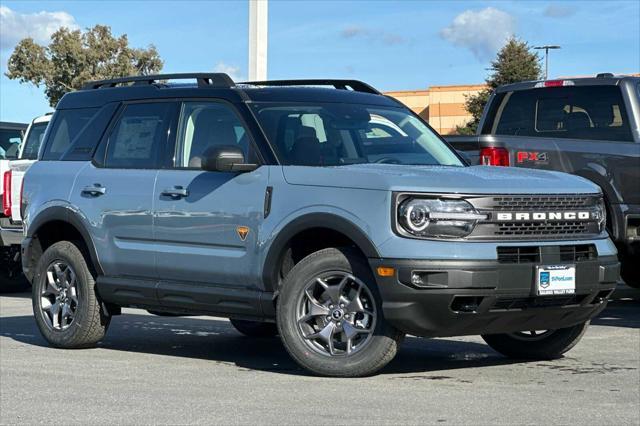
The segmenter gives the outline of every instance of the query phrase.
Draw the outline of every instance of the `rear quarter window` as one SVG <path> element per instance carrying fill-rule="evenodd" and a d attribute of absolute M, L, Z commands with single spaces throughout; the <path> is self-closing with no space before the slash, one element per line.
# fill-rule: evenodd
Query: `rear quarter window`
<path fill-rule="evenodd" d="M 51 124 L 52 127 L 47 138 L 47 144 L 42 159 L 45 160 L 60 160 L 62 157 L 72 145 L 75 140 L 87 127 L 89 123 L 99 110 L 99 108 L 84 108 L 82 109 L 58 110 Z"/>
<path fill-rule="evenodd" d="M 483 129 L 483 134 L 521 136 L 531 136 L 576 139 L 621 141 L 633 141 L 624 102 L 619 87 L 615 86 L 564 86 L 566 87 L 543 88 L 509 92 L 497 95 L 490 107 L 487 121 Z"/>

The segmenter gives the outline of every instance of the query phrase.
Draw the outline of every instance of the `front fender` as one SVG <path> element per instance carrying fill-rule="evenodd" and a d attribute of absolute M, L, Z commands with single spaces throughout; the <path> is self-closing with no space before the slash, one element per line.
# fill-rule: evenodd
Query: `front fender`
<path fill-rule="evenodd" d="M 332 209 L 322 212 L 318 212 L 318 208 L 309 208 L 297 211 L 281 221 L 273 230 L 265 243 L 265 254 L 262 264 L 262 278 L 266 291 L 274 291 L 274 285 L 277 281 L 279 262 L 284 251 L 290 240 L 297 234 L 305 230 L 315 228 L 327 228 L 340 233 L 350 238 L 368 259 L 380 257 L 378 251 L 368 235 L 367 228 L 356 216 L 345 210 L 339 209 Z"/>

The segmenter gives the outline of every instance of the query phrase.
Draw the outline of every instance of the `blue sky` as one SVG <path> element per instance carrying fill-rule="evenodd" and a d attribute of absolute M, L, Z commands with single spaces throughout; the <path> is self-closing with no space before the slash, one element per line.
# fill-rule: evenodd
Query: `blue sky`
<path fill-rule="evenodd" d="M 563 50 L 551 52 L 550 76 L 589 75 L 599 72 L 640 73 L 640 1 L 571 1 L 567 2 L 527 1 L 285 1 L 271 0 L 269 4 L 269 41 L 268 74 L 272 79 L 326 77 L 362 79 L 383 90 L 410 90 L 436 85 L 480 83 L 484 80 L 489 62 L 508 34 L 514 34 L 534 45 L 551 43 L 561 45 Z M 0 121 L 26 121 L 50 109 L 41 89 L 9 80 L 4 76 L 7 60 L 15 43 L 22 37 L 31 36 L 43 43 L 59 25 L 84 28 L 99 24 L 110 25 L 115 35 L 127 33 L 132 46 L 140 48 L 154 43 L 165 62 L 164 72 L 177 72 L 226 70 L 238 78 L 247 77 L 248 1 L 2 1 L 0 5 L 0 71 Z"/>

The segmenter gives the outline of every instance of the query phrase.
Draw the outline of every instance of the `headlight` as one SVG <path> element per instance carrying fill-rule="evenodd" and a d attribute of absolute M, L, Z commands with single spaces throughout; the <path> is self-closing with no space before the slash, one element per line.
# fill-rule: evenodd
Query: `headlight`
<path fill-rule="evenodd" d="M 427 237 L 461 238 L 470 234 L 478 220 L 487 219 L 486 215 L 478 213 L 471 204 L 463 200 L 409 198 L 399 204 L 397 214 L 399 226 L 406 232 L 417 237 Z"/>
<path fill-rule="evenodd" d="M 600 198 L 597 205 L 598 211 L 598 223 L 600 232 L 604 231 L 606 227 L 607 214 L 606 213 L 606 207 L 603 198 Z"/>

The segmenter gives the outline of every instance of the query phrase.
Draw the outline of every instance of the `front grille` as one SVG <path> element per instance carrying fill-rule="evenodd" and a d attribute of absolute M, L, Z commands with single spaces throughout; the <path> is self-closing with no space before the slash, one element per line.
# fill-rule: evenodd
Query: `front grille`
<path fill-rule="evenodd" d="M 540 263 L 540 247 L 534 246 L 527 246 L 523 247 L 497 247 L 498 257 L 498 261 L 501 263 Z"/>
<path fill-rule="evenodd" d="M 494 210 L 508 211 L 515 210 L 527 210 L 531 209 L 538 210 L 548 209 L 561 210 L 567 210 L 592 206 L 593 196 L 521 196 L 517 197 L 513 196 L 507 197 L 493 197 L 493 206 Z"/>
<path fill-rule="evenodd" d="M 508 222 L 500 223 L 495 231 L 495 235 L 502 236 L 543 236 L 566 235 L 573 235 L 586 234 L 590 233 L 590 229 L 585 222 L 577 221 L 566 221 L 562 222 Z"/>
<path fill-rule="evenodd" d="M 584 244 L 582 245 L 573 245 L 561 246 L 559 247 L 560 255 L 560 261 L 565 262 L 577 262 L 593 260 L 597 259 L 597 251 L 595 245 L 591 244 Z"/>
<path fill-rule="evenodd" d="M 558 307 L 581 304 L 590 295 L 569 295 L 565 296 L 541 297 L 500 298 L 498 298 L 490 309 L 491 310 L 521 310 L 533 308 L 548 307 Z"/>
<path fill-rule="evenodd" d="M 576 263 L 593 260 L 597 259 L 597 250 L 594 244 L 582 244 L 580 245 L 540 246 L 506 246 L 497 248 L 497 258 L 499 263 L 517 264 L 530 263 Z"/>
<path fill-rule="evenodd" d="M 572 238 L 576 239 L 594 237 L 600 234 L 600 225 L 598 221 L 598 215 L 600 211 L 601 196 L 597 194 L 590 195 L 571 195 L 487 196 L 466 198 L 475 208 L 478 212 L 487 214 L 487 219 L 478 221 L 469 239 L 499 239 L 558 240 L 566 238 Z M 584 219 L 578 218 L 580 213 L 589 215 Z"/>

